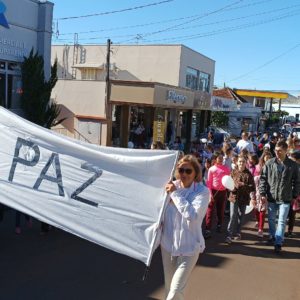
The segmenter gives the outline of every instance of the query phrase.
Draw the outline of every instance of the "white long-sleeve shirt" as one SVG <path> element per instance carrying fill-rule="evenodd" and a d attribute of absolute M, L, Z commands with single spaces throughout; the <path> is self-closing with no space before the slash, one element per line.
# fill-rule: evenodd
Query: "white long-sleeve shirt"
<path fill-rule="evenodd" d="M 208 189 L 201 183 L 194 183 L 188 188 L 184 188 L 180 187 L 180 181 L 173 181 L 177 189 L 170 194 L 172 201 L 167 206 L 164 217 L 163 230 L 161 242 L 162 247 L 173 256 L 192 256 L 198 253 L 202 253 L 205 248 L 205 242 L 202 233 L 202 222 L 207 210 L 210 195 Z"/>

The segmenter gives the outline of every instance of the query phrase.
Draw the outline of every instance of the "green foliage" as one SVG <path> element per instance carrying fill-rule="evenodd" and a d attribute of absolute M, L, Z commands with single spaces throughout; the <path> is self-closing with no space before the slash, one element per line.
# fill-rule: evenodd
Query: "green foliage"
<path fill-rule="evenodd" d="M 289 113 L 287 111 L 279 110 L 275 112 L 278 113 L 280 116 L 281 117 L 289 116 Z"/>
<path fill-rule="evenodd" d="M 229 118 L 227 113 L 226 112 L 218 111 L 213 111 L 211 115 L 211 121 L 212 125 L 214 125 L 218 127 L 227 126 L 228 126 L 228 122 Z"/>
<path fill-rule="evenodd" d="M 51 68 L 51 75 L 49 81 L 45 80 L 44 71 L 44 60 L 42 56 L 37 53 L 34 53 L 33 48 L 28 57 L 25 57 L 21 67 L 23 87 L 23 93 L 21 98 L 22 108 L 24 111 L 26 118 L 30 121 L 43 127 L 50 128 L 62 122 L 64 120 L 57 121 L 57 117 L 59 116 L 60 110 L 59 106 L 54 102 L 50 100 L 51 92 L 57 81 L 57 60 Z"/>

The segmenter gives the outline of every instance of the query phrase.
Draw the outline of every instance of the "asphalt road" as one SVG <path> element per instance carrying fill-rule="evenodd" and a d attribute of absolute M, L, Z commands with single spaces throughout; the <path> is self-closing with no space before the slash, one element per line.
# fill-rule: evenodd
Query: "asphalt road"
<path fill-rule="evenodd" d="M 142 282 L 142 278 L 145 268 L 143 264 L 132 259 L 116 253 L 57 229 L 52 229 L 46 237 L 39 234 L 40 225 L 38 221 L 34 221 L 33 228 L 29 229 L 24 224 L 21 235 L 14 234 L 14 212 L 8 210 L 0 227 L 0 299 L 7 300 L 39 300 L 82 299 L 87 300 L 102 299 L 106 300 L 125 299 L 137 300 L 150 299 L 163 299 L 163 280 L 161 260 L 159 251 L 155 252 L 147 280 Z M 296 224 L 296 236 L 286 240 L 282 253 L 278 256 L 273 252 L 273 248 L 257 238 L 253 221 L 249 215 L 244 226 L 242 240 L 230 245 L 224 244 L 225 233 L 215 233 L 213 237 L 207 241 L 207 249 L 200 257 L 187 287 L 186 300 L 230 300 L 253 300 L 258 299 L 269 300 L 290 300 L 300 299 L 300 221 L 298 213 Z"/>

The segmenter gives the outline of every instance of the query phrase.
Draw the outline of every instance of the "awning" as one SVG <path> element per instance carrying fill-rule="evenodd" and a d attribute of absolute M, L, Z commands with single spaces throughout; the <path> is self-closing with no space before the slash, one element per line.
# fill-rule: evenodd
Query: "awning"
<path fill-rule="evenodd" d="M 84 69 L 82 68 L 98 69 L 102 69 L 106 68 L 104 66 L 104 64 L 94 63 L 83 63 L 81 64 L 76 64 L 71 67 L 73 68 L 75 68 L 82 69 L 80 68 Z"/>

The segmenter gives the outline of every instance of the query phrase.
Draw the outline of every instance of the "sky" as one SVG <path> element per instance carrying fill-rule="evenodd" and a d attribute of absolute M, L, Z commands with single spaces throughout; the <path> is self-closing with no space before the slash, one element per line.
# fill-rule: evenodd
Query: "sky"
<path fill-rule="evenodd" d="M 119 44 L 182 44 L 216 61 L 214 84 L 219 87 L 227 86 L 232 88 L 286 91 L 294 95 L 300 95 L 300 0 L 150 0 L 112 0 L 108 1 L 98 0 L 49 0 L 54 3 L 53 28 L 52 44 L 74 44 L 74 34 L 78 33 L 78 44 L 105 44 L 109 37 L 113 43 L 112 50 Z"/>

